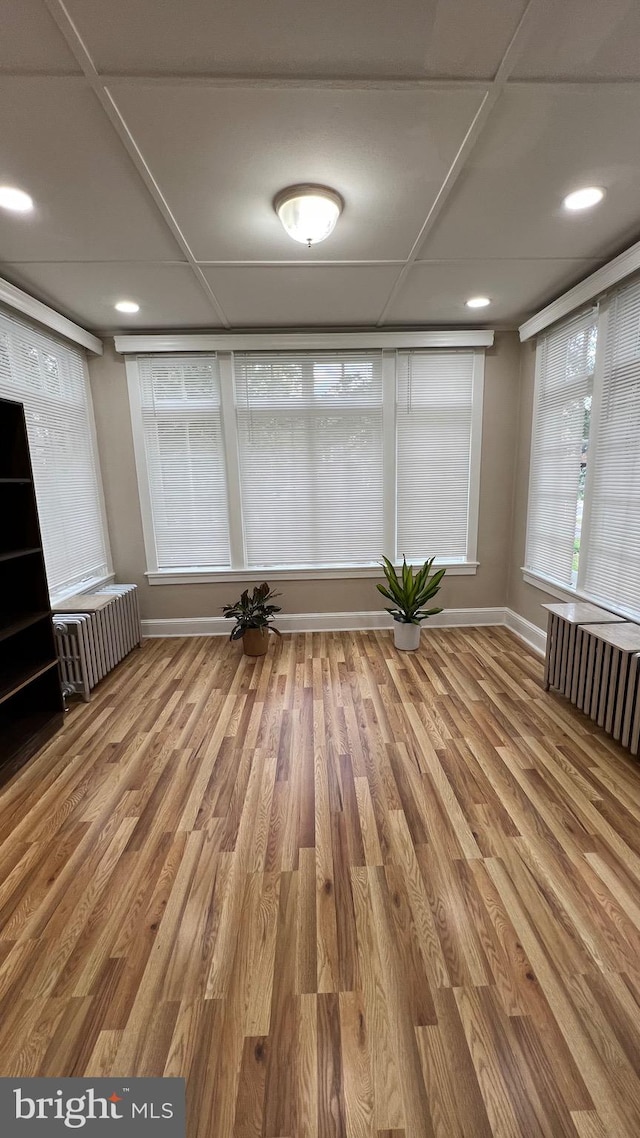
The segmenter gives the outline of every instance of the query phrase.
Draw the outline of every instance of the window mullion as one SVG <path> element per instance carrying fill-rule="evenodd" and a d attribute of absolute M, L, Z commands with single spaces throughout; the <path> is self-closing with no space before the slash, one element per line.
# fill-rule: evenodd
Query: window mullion
<path fill-rule="evenodd" d="M 128 386 L 135 461 L 147 567 L 147 571 L 157 572 L 159 567 L 154 521 L 151 487 L 149 477 L 149 466 L 146 448 L 142 409 L 142 395 L 139 365 L 136 357 L 127 355 L 124 359 Z"/>
<path fill-rule="evenodd" d="M 383 535 L 384 553 L 394 562 L 397 558 L 397 488 L 396 465 L 396 401 L 397 397 L 396 364 L 397 353 L 393 350 L 383 350 L 382 355 L 383 425 Z"/>
<path fill-rule="evenodd" d="M 235 392 L 233 365 L 233 354 L 229 352 L 220 352 L 218 358 L 220 381 L 222 419 L 227 480 L 230 556 L 232 569 L 246 568 L 246 558 L 242 517 L 242 504 Z"/>
<path fill-rule="evenodd" d="M 86 389 L 89 394 L 87 402 L 87 418 L 90 440 L 90 446 L 93 466 L 97 474 L 96 481 L 97 503 L 99 509 L 106 566 L 109 576 L 113 571 L 113 564 L 104 493 L 99 457 L 95 416 L 91 386 L 90 375 L 86 356 L 83 356 L 82 364 L 85 380 Z"/>

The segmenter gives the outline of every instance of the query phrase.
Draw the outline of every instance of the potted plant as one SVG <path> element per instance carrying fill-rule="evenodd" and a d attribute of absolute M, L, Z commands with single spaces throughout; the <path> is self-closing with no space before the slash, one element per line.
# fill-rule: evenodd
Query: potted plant
<path fill-rule="evenodd" d="M 225 618 L 234 619 L 236 623 L 229 636 L 232 641 L 242 639 L 244 654 L 251 656 L 260 656 L 267 652 L 269 633 L 273 632 L 280 637 L 279 631 L 273 625 L 274 614 L 281 611 L 280 607 L 271 603 L 274 597 L 280 596 L 271 590 L 267 582 L 253 588 L 252 594 L 244 590 L 239 600 L 231 605 L 225 605 L 222 610 Z"/>
<path fill-rule="evenodd" d="M 393 602 L 395 607 L 386 609 L 392 616 L 394 621 L 394 642 L 397 649 L 407 651 L 415 650 L 419 647 L 421 621 L 444 610 L 440 607 L 425 609 L 424 605 L 436 595 L 441 586 L 441 582 L 446 570 L 442 568 L 431 575 L 431 570 L 435 557 L 429 558 L 416 573 L 403 556 L 403 564 L 399 574 L 390 560 L 383 555 L 383 567 L 388 587 L 377 583 L 377 589 L 386 597 Z"/>

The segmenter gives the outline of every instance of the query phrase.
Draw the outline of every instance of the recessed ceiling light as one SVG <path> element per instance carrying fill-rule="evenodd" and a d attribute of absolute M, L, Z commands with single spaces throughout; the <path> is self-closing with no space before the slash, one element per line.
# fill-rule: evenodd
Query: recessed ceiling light
<path fill-rule="evenodd" d="M 466 306 L 470 308 L 482 308 L 488 306 L 491 302 L 489 298 L 484 296 L 476 296 L 469 298 L 466 302 Z"/>
<path fill-rule="evenodd" d="M 303 184 L 286 188 L 279 193 L 274 200 L 274 208 L 285 230 L 291 238 L 310 247 L 326 239 L 333 231 L 343 208 L 343 200 L 337 192 L 326 187 L 308 184 Z"/>
<path fill-rule="evenodd" d="M 25 192 L 17 188 L 8 186 L 0 186 L 0 206 L 6 209 L 16 212 L 28 212 L 32 210 L 34 205 L 32 198 Z"/>
<path fill-rule="evenodd" d="M 132 314 L 138 312 L 140 307 L 136 302 L 125 300 L 115 303 L 115 308 L 118 312 Z"/>
<path fill-rule="evenodd" d="M 571 211 L 577 211 L 590 208 L 599 203 L 604 198 L 604 190 L 599 187 L 592 186 L 582 188 L 572 192 L 564 198 L 563 204 L 565 208 Z"/>

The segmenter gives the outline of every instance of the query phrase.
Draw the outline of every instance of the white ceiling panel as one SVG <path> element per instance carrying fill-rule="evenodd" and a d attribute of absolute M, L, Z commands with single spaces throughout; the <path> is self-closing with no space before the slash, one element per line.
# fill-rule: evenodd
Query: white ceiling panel
<path fill-rule="evenodd" d="M 419 255 L 425 259 L 461 259 L 499 257 L 608 257 L 636 239 L 640 225 L 638 186 L 640 179 L 640 97 L 638 91 L 625 86 L 595 85 L 587 89 L 570 86 L 562 88 L 510 87 L 503 93 L 460 178 L 434 231 L 427 238 Z M 572 190 L 584 185 L 601 185 L 608 193 L 601 206 L 583 213 L 568 214 L 562 207 L 563 197 Z"/>
<path fill-rule="evenodd" d="M 556 1 L 548 5 L 532 28 L 524 51 L 514 72 L 517 78 L 559 78 L 580 79 L 592 82 L 599 79 L 640 79 L 640 6 L 636 0 L 562 0 L 562 4 Z"/>
<path fill-rule="evenodd" d="M 80 324 L 96 330 L 207 327 L 219 326 L 219 321 L 189 267 L 185 265 L 135 264 L 130 263 L 48 264 L 9 264 L 0 266 L 0 273 L 22 288 L 55 307 Z M 126 316 L 114 311 L 115 302 L 123 299 L 132 300 L 140 304 L 140 311 L 134 315 Z"/>
<path fill-rule="evenodd" d="M 39 72 L 53 74 L 70 74 L 78 72 L 79 68 L 63 37 L 46 8 L 42 0 L 0 0 L 0 72 Z"/>
<path fill-rule="evenodd" d="M 532 260 L 512 261 L 488 260 L 471 262 L 435 263 L 417 263 L 410 269 L 403 286 L 386 318 L 387 323 L 417 324 L 500 325 L 514 326 L 524 317 L 599 267 L 599 261 Z M 464 305 L 467 298 L 479 295 L 489 296 L 492 303 L 485 309 L 469 309 Z"/>
<path fill-rule="evenodd" d="M 16 215 L 0 211 L 0 259 L 8 261 L 118 259 L 136 258 L 152 260 L 180 258 L 178 249 L 92 91 L 80 79 L 0 78 L 0 184 L 18 185 L 32 195 L 37 207 L 32 214 Z"/>
<path fill-rule="evenodd" d="M 67 4 L 98 66 L 105 71 L 144 73 L 180 73 L 359 77 L 445 76 L 492 77 L 526 4 L 525 0 L 404 0 L 400 9 L 388 0 L 325 0 L 322 4 L 292 0 L 243 0 L 242 5 L 232 0 L 188 0 L 159 6 L 157 0 L 67 0 Z"/>
<path fill-rule="evenodd" d="M 131 83 L 115 89 L 116 101 L 198 260 L 367 260 L 405 258 L 480 102 L 478 91 L 275 89 L 220 89 L 208 87 L 172 87 Z M 301 182 L 318 182 L 336 188 L 345 198 L 345 211 L 333 235 L 320 246 L 310 250 L 293 242 L 284 232 L 272 208 L 273 197 L 282 187 Z"/>
<path fill-rule="evenodd" d="M 317 266 L 266 267 L 232 267 L 204 268 L 205 273 L 232 326 L 298 326 L 375 324 L 399 271 L 397 266 Z"/>
<path fill-rule="evenodd" d="M 492 79 L 497 71 L 503 56 L 527 6 L 527 0 L 440 0 L 427 36 L 424 60 L 425 72 L 432 77 L 478 78 Z"/>
<path fill-rule="evenodd" d="M 31 216 L 0 212 L 0 271 L 29 290 L 91 328 L 207 328 L 226 320 L 234 327 L 374 326 L 382 313 L 393 324 L 514 324 L 640 237 L 640 3 L 628 0 L 410 0 L 394 6 L 387 0 L 327 0 L 323 5 L 281 0 L 0 0 L 0 183 L 27 189 L 37 204 Z M 325 183 L 342 193 L 346 207 L 331 238 L 309 250 L 288 238 L 271 207 L 275 193 L 297 182 Z M 593 211 L 568 215 L 561 206 L 566 193 L 588 183 L 606 187 L 605 201 Z M 112 306 L 121 295 L 141 302 L 138 316 L 117 317 Z M 489 293 L 493 307 L 473 313 L 463 303 L 472 293 Z M 112 96 L 127 125 L 118 132 L 104 110 Z M 473 121 L 496 74 L 499 96 Z M 198 262 L 225 315 L 221 316 L 196 273 Z M 415 264 L 413 246 L 428 221 Z M 393 287 L 406 260 L 398 295 Z M 64 37 L 51 15 L 67 26 Z"/>

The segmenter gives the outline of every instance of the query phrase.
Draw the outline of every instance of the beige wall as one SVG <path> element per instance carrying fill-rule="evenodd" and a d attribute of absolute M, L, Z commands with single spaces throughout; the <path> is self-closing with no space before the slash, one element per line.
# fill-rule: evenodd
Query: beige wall
<path fill-rule="evenodd" d="M 146 618 L 166 618 L 219 616 L 221 604 L 233 600 L 241 587 L 236 583 L 149 586 L 146 582 L 144 549 L 124 362 L 109 343 L 105 344 L 105 355 L 90 362 L 98 442 L 114 566 L 118 579 L 140 585 L 142 614 Z M 520 346 L 516 332 L 497 334 L 495 346 L 486 355 L 478 552 L 479 568 L 475 576 L 448 577 L 439 597 L 445 608 L 501 607 L 506 603 L 510 562 L 511 516 L 518 410 L 518 379 L 520 363 Z M 293 613 L 379 610 L 382 606 L 373 579 L 351 580 L 279 581 L 283 611 Z"/>
<path fill-rule="evenodd" d="M 512 529 L 507 599 L 506 603 L 509 608 L 541 628 L 546 626 L 546 614 L 540 606 L 557 599 L 523 581 L 522 569 L 524 565 L 530 456 L 533 410 L 535 370 L 535 339 L 521 344 L 520 355 L 519 405 L 517 421 L 515 465 L 513 492 Z"/>

